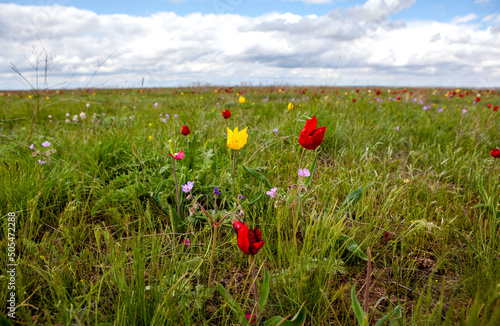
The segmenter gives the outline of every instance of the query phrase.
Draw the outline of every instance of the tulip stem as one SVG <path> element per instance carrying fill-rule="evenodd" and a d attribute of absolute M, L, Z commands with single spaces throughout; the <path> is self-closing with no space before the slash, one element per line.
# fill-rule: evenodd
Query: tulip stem
<path fill-rule="evenodd" d="M 302 167 L 303 157 L 305 152 L 305 148 L 302 147 L 302 151 L 300 160 L 299 165 L 299 169 L 303 168 Z"/>
<path fill-rule="evenodd" d="M 233 165 L 233 169 L 232 173 L 233 177 L 232 179 L 233 183 L 232 182 L 233 193 L 234 195 L 234 191 L 235 175 L 235 171 L 236 161 L 236 157 L 237 151 L 235 150 L 234 149 Z"/>
<path fill-rule="evenodd" d="M 181 217 L 180 214 L 180 197 L 179 192 L 177 175 L 176 174 L 175 161 L 173 157 L 171 157 L 173 168 L 173 172 L 175 181 L 175 185 L 177 201 L 177 213 L 179 218 Z"/>
<path fill-rule="evenodd" d="M 259 296 L 257 282 L 257 277 L 255 269 L 255 258 L 254 256 L 250 256 L 251 264 L 251 270 L 253 282 L 253 286 L 255 302 L 255 316 L 258 316 L 259 314 L 258 310 Z"/>
<path fill-rule="evenodd" d="M 212 277 L 213 265 L 213 261 L 216 244 L 216 240 L 218 224 L 214 224 L 214 229 L 212 245 L 212 250 L 210 260 L 210 269 L 209 273 L 208 286 L 210 286 Z"/>

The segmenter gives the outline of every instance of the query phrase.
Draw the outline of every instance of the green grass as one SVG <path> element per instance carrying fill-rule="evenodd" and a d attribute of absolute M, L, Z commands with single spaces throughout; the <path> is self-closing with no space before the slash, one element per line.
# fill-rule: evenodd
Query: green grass
<path fill-rule="evenodd" d="M 494 113 L 486 104 L 500 105 L 500 92 L 484 91 L 480 103 L 472 103 L 479 91 L 461 90 L 465 96 L 444 96 L 449 90 L 416 89 L 383 91 L 379 96 L 367 89 L 311 88 L 302 96 L 295 93 L 300 88 L 235 88 L 233 94 L 208 88 L 180 89 L 67 91 L 40 95 L 40 107 L 31 125 L 39 95 L 5 91 L 0 98 L 0 207 L 2 227 L 0 263 L 7 265 L 7 212 L 16 213 L 17 274 L 16 279 L 17 325 L 107 325 L 234 325 L 238 320 L 215 287 L 221 283 L 246 312 L 251 312 L 254 302 L 248 258 L 238 249 L 230 215 L 219 228 L 214 253 L 212 282 L 208 284 L 213 231 L 211 223 L 200 210 L 193 212 L 193 201 L 181 192 L 181 217 L 177 219 L 175 183 L 167 141 L 172 138 L 175 152 L 183 150 L 187 157 L 175 163 L 180 185 L 194 180 L 193 197 L 213 215 L 214 207 L 213 187 L 219 187 L 222 193 L 217 200 L 217 221 L 229 213 L 239 212 L 237 194 L 246 196 L 241 205 L 246 223 L 261 230 L 265 246 L 255 257 L 261 281 L 265 268 L 271 276 L 269 298 L 261 322 L 278 315 L 292 317 L 305 301 L 308 325 L 352 325 L 357 322 L 351 307 L 350 290 L 356 281 L 358 298 L 363 306 L 367 262 L 347 244 L 350 238 L 364 253 L 369 246 L 372 254 L 372 279 L 369 298 L 370 325 L 400 304 L 402 311 L 401 325 L 498 325 L 500 321 L 500 243 L 499 237 L 500 159 L 491 158 L 490 151 L 500 145 L 500 112 Z M 288 188 L 299 183 L 298 166 L 311 168 L 316 153 L 302 149 L 297 140 L 306 121 L 314 115 L 327 128 L 324 140 L 318 150 L 315 173 L 308 187 Z M 231 109 L 230 128 L 248 126 L 249 142 L 238 153 L 235 180 L 232 176 L 232 151 L 226 147 L 226 123 L 220 111 Z M 264 193 L 270 189 L 242 169 L 242 164 L 259 172 L 279 191 L 273 200 Z M 32 143 L 41 153 L 44 140 L 57 152 L 48 157 L 33 157 Z M 343 209 L 342 205 L 349 194 L 365 184 L 360 200 Z M 4 271 L 0 277 L 0 303 L 8 300 L 8 276 Z M 85 111 L 86 119 L 65 123 L 67 112 L 72 117 Z M 183 124 L 190 126 L 189 147 L 180 131 Z M 237 92 L 245 91 L 246 103 L 239 104 Z M 297 98 L 293 111 L 286 108 L 293 97 Z M 182 242 L 188 237 L 192 243 L 189 249 Z M 423 111 L 418 99 L 431 107 Z M 164 123 L 158 115 L 171 115 Z M 261 190 L 264 195 L 252 204 Z M 400 101 L 388 100 L 401 95 Z M 40 166 L 38 158 L 48 162 Z"/>

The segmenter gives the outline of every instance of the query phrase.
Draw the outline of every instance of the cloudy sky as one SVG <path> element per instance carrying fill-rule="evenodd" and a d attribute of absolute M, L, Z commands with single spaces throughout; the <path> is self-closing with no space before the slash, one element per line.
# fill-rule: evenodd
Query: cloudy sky
<path fill-rule="evenodd" d="M 29 89 L 27 84 L 10 67 L 16 66 L 30 82 L 35 84 L 36 58 L 45 59 L 44 50 L 48 55 L 48 86 L 53 89 L 119 87 L 155 87 L 189 86 L 197 83 L 216 85 L 276 85 L 373 86 L 410 87 L 437 86 L 487 88 L 500 87 L 500 0 L 445 1 L 437 0 L 173 0 L 89 0 L 83 1 L 61 0 L 24 0 L 14 2 L 0 1 L 0 89 Z M 38 83 L 43 88 L 43 79 Z"/>

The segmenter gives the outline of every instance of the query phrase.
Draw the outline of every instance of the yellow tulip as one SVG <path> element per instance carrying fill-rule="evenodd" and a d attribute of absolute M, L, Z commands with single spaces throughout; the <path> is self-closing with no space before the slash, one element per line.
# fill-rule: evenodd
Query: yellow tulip
<path fill-rule="evenodd" d="M 294 107 L 294 106 L 292 102 L 291 101 L 288 105 L 288 110 L 292 110 Z"/>
<path fill-rule="evenodd" d="M 245 97 L 241 96 L 239 98 L 239 103 L 243 104 L 243 102 L 244 104 L 246 100 Z"/>
<path fill-rule="evenodd" d="M 227 142 L 227 146 L 231 149 L 237 150 L 242 148 L 247 142 L 248 136 L 247 131 L 247 127 L 239 132 L 237 127 L 236 127 L 233 132 L 231 129 L 227 128 L 228 135 Z"/>

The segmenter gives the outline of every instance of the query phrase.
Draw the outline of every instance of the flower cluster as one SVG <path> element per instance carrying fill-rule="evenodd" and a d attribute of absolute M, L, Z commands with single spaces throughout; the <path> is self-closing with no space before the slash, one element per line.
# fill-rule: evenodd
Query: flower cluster
<path fill-rule="evenodd" d="M 38 159 L 38 164 L 42 165 L 47 163 L 48 157 L 52 156 L 51 155 L 56 153 L 56 149 L 47 149 L 45 152 L 36 150 L 36 148 L 34 144 L 32 144 L 28 147 L 33 151 L 32 153 L 32 157 L 36 157 L 40 155 L 41 159 Z M 41 144 L 43 148 L 47 148 L 51 146 L 51 142 L 47 141 L 46 141 Z"/>

